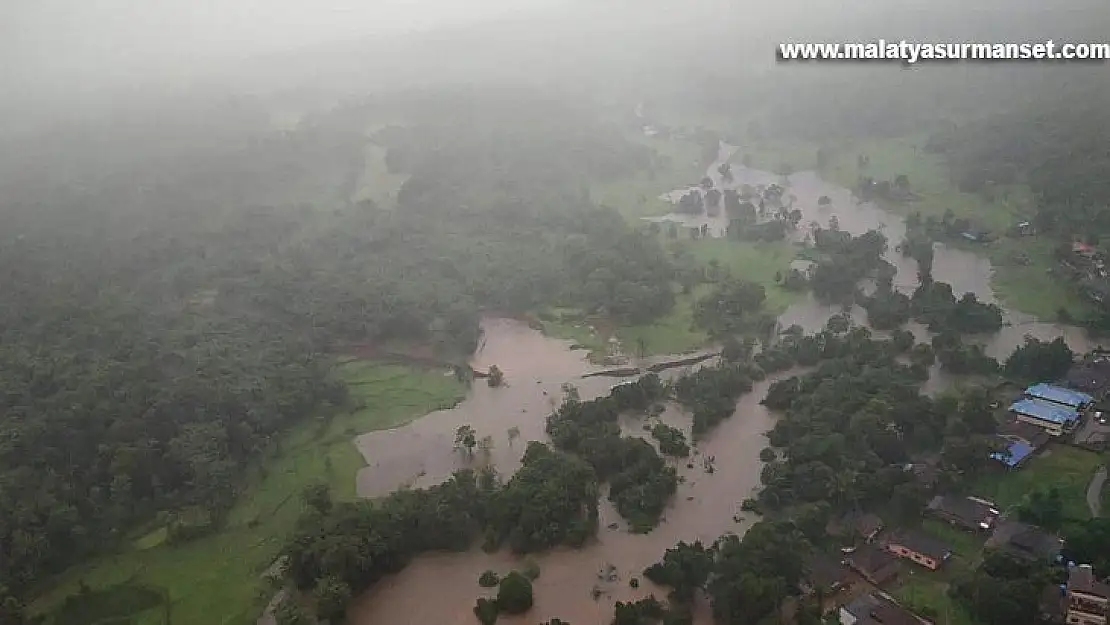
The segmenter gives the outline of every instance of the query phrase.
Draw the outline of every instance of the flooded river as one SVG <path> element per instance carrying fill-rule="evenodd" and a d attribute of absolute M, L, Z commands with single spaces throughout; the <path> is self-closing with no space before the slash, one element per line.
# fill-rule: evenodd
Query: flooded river
<path fill-rule="evenodd" d="M 453 471 L 470 463 L 492 462 L 505 477 L 516 469 L 528 440 L 545 440 L 544 420 L 562 396 L 562 384 L 573 383 L 584 400 L 605 394 L 618 378 L 582 376 L 599 370 L 568 342 L 550 338 L 515 320 L 485 319 L 483 341 L 471 364 L 480 371 L 494 364 L 504 371 L 506 386 L 492 389 L 478 379 L 466 399 L 453 409 L 434 412 L 402 428 L 359 436 L 356 442 L 368 465 L 358 476 L 358 493 L 368 497 L 383 495 L 403 485 L 420 487 L 441 482 Z M 557 550 L 534 558 L 543 572 L 535 585 L 536 607 L 526 615 L 498 621 L 531 625 L 557 616 L 576 625 L 607 625 L 612 618 L 614 601 L 640 598 L 653 591 L 662 598 L 666 593 L 643 580 L 636 591 L 628 583 L 679 540 L 711 541 L 727 531 L 742 532 L 754 519 L 743 519 L 738 506 L 758 485 L 761 466 L 758 456 L 774 418 L 759 404 L 770 382 L 766 380 L 739 401 L 736 412 L 698 444 L 699 453 L 715 456 L 716 473 L 706 474 L 698 458 L 676 465 L 685 480 L 659 528 L 647 535 L 628 534 L 618 514 L 603 497 L 598 541 L 581 550 Z M 350 622 L 359 625 L 475 624 L 472 608 L 478 596 L 491 594 L 477 585 L 478 574 L 489 568 L 502 573 L 521 565 L 510 553 L 486 554 L 476 550 L 468 553 L 420 556 L 401 573 L 379 583 L 351 606 Z M 808 171 L 787 178 L 734 166 L 734 180 L 724 185 L 715 168 L 735 151 L 723 144 L 720 159 L 708 173 L 723 188 L 779 182 L 804 216 L 802 226 L 814 221 L 824 225 L 835 215 L 841 229 L 857 234 L 880 228 L 894 247 L 900 242 L 906 229 L 902 219 L 871 204 L 858 202 L 848 190 L 828 183 Z M 990 287 L 991 263 L 968 252 L 938 245 L 934 262 L 935 279 L 951 283 L 957 295 L 969 290 L 985 301 L 996 302 Z M 1090 347 L 1080 329 L 1039 322 L 1013 311 L 1006 311 L 1007 328 L 983 340 L 989 354 L 1003 359 L 1029 334 L 1046 340 L 1063 335 L 1073 350 L 1084 351 Z M 811 332 L 840 310 L 806 298 L 794 304 L 779 318 L 784 327 L 796 323 Z M 473 426 L 479 438 L 492 436 L 492 447 L 469 461 L 453 450 L 455 430 L 464 423 Z M 891 250 L 887 257 L 898 269 L 895 285 L 906 292 L 916 287 L 916 263 Z M 723 236 L 727 218 L 674 216 L 688 226 L 708 225 L 713 236 Z M 672 405 L 661 418 L 689 434 L 690 418 Z M 628 434 L 642 434 L 642 421 L 631 419 L 622 424 Z M 707 606 L 700 605 L 695 619 L 699 625 L 710 623 Z M 816 200 L 823 195 L 833 200 L 831 206 L 818 208 Z M 860 323 L 866 319 L 857 308 L 852 314 Z M 514 428 L 520 433 L 511 443 L 509 431 Z M 615 577 L 605 574 L 609 566 L 615 567 Z M 596 587 L 603 594 L 595 600 L 592 596 Z M 677 375 L 682 367 L 660 375 Z"/>

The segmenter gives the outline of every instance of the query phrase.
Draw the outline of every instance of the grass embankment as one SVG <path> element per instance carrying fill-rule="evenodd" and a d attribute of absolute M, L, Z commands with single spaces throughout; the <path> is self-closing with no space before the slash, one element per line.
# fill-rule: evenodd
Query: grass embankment
<path fill-rule="evenodd" d="M 1043 452 L 1028 461 L 1024 466 L 1011 471 L 990 473 L 980 477 L 972 490 L 977 495 L 995 502 L 1002 511 L 1012 511 L 1029 493 L 1039 490 L 1047 491 L 1051 487 L 1059 488 L 1062 499 L 1065 518 L 1083 520 L 1090 518 L 1090 511 L 1086 501 L 1086 492 L 1091 479 L 1103 461 L 1098 453 L 1063 445 L 1052 445 Z"/>
<path fill-rule="evenodd" d="M 992 285 L 999 299 L 1012 308 L 1046 320 L 1055 320 L 1059 308 L 1065 308 L 1074 316 L 1080 316 L 1090 308 L 1074 288 L 1050 272 L 1057 265 L 1053 255 L 1054 241 L 1045 237 L 1008 238 L 1001 235 L 1016 224 L 1032 218 L 1036 210 L 1035 199 L 1026 185 L 998 185 L 984 193 L 965 193 L 956 188 L 941 157 L 924 151 L 926 136 L 912 136 L 879 140 L 845 141 L 829 146 L 830 158 L 820 173 L 826 180 L 853 189 L 861 175 L 881 180 L 891 180 L 904 173 L 920 200 L 906 203 L 886 203 L 885 208 L 902 216 L 915 212 L 940 219 L 950 209 L 957 218 L 968 218 L 976 227 L 988 229 L 1000 238 L 990 244 L 976 244 L 959 241 L 945 241 L 949 245 L 967 249 L 990 259 L 995 270 Z M 817 144 L 760 141 L 744 145 L 734 157 L 737 162 L 746 160 L 754 167 L 775 171 L 788 163 L 794 171 L 816 169 Z M 861 169 L 856 161 L 861 154 L 870 157 L 870 163 Z"/>
<path fill-rule="evenodd" d="M 625 353 L 651 355 L 684 352 L 704 346 L 710 338 L 693 324 L 694 302 L 709 291 L 708 285 L 701 285 L 688 294 L 677 294 L 675 306 L 670 313 L 652 323 L 610 328 L 604 320 L 588 320 L 572 309 L 551 309 L 545 313 L 544 331 L 550 335 L 571 340 L 591 350 L 591 356 L 596 360 L 606 356 L 610 335 L 618 339 Z M 635 227 L 641 226 L 643 217 L 664 215 L 674 210 L 671 203 L 659 198 L 665 193 L 697 183 L 705 174 L 701 146 L 692 141 L 651 138 L 640 135 L 632 139 L 653 149 L 656 153 L 650 170 L 594 186 L 590 193 L 598 204 L 615 208 Z M 692 256 L 705 268 L 714 260 L 735 277 L 764 285 L 767 294 L 764 310 L 778 316 L 798 295 L 782 289 L 775 282 L 775 276 L 785 274 L 796 255 L 793 247 L 788 242 L 768 243 L 706 238 L 682 241 Z M 659 240 L 665 245 L 674 244 L 662 232 Z"/>
<path fill-rule="evenodd" d="M 38 612 L 54 612 L 52 625 L 97 625 L 98 621 L 139 625 L 244 625 L 254 622 L 272 591 L 262 576 L 274 561 L 301 511 L 299 496 L 305 486 L 322 480 L 330 485 L 335 499 L 355 498 L 355 474 L 365 463 L 351 440 L 356 434 L 395 427 L 436 409 L 450 407 L 464 395 L 464 388 L 452 377 L 437 371 L 422 372 L 403 367 L 353 361 L 341 367 L 359 410 L 305 421 L 294 429 L 252 470 L 248 488 L 231 512 L 227 524 L 217 533 L 180 545 L 164 544 L 165 529 L 156 530 L 134 541 L 131 549 L 89 563 L 66 573 L 52 591 L 32 606 Z M 82 602 L 97 608 L 89 614 L 81 604 L 60 610 L 66 596 L 77 593 L 83 583 L 92 591 Z M 169 597 L 169 611 L 162 601 L 150 602 L 151 589 Z"/>

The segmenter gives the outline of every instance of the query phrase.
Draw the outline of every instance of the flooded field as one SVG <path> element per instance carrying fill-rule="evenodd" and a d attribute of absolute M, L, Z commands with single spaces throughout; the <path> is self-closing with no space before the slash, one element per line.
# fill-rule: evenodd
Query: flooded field
<path fill-rule="evenodd" d="M 727 531 L 742 532 L 748 521 L 737 522 L 740 502 L 759 484 L 759 452 L 766 444 L 763 434 L 772 424 L 772 416 L 759 404 L 769 383 L 760 384 L 738 404 L 737 414 L 697 445 L 699 454 L 715 455 L 715 473 L 705 473 L 699 456 L 675 466 L 686 481 L 679 486 L 674 506 L 667 511 L 664 524 L 648 535 L 630 535 L 617 512 L 603 498 L 598 542 L 583 550 L 560 550 L 535 557 L 543 572 L 536 584 L 536 608 L 518 619 L 501 618 L 508 623 L 534 623 L 557 616 L 573 623 L 609 623 L 615 601 L 641 597 L 651 591 L 646 581 L 635 591 L 628 582 L 679 540 L 711 541 Z M 387 493 L 403 482 L 421 486 L 442 481 L 453 470 L 468 465 L 463 457 L 452 450 L 454 433 L 458 425 L 471 424 L 479 436 L 495 436 L 490 458 L 504 475 L 518 467 L 527 440 L 544 440 L 544 419 L 562 395 L 561 384 L 574 383 L 584 400 L 606 393 L 619 379 L 604 377 L 581 378 L 583 374 L 599 370 L 585 360 L 585 352 L 571 351 L 568 342 L 546 337 L 516 320 L 492 319 L 484 321 L 485 342 L 473 359 L 477 370 L 495 364 L 505 372 L 506 387 L 490 388 L 479 380 L 466 400 L 454 409 L 434 413 L 401 429 L 359 436 L 358 445 L 370 465 L 359 475 L 360 494 L 371 496 Z M 504 552 L 493 555 L 476 552 L 420 557 L 399 575 L 383 581 L 358 601 L 352 612 L 355 623 L 473 623 L 473 601 L 484 592 L 477 584 L 478 575 L 487 568 L 504 572 L 514 567 L 515 558 Z M 690 418 L 672 405 L 661 419 L 690 433 Z M 641 419 L 628 418 L 621 424 L 628 435 L 644 434 Z M 506 430 L 519 427 L 521 437 L 510 447 Z M 678 367 L 659 374 L 667 378 L 683 370 Z M 484 462 L 482 451 L 477 451 L 474 463 Z M 603 593 L 596 601 L 592 597 L 595 586 Z M 435 601 L 428 601 L 428 592 L 434 592 Z"/>
<path fill-rule="evenodd" d="M 585 400 L 604 394 L 619 380 L 611 377 L 582 377 L 601 370 L 587 361 L 586 352 L 570 350 L 570 342 L 546 337 L 518 321 L 489 318 L 483 322 L 484 339 L 471 364 L 480 371 L 494 364 L 505 372 L 506 386 L 491 389 L 479 379 L 466 399 L 455 408 L 433 413 L 402 428 L 360 436 L 356 442 L 368 465 L 358 476 L 358 493 L 368 497 L 383 495 L 403 485 L 419 487 L 437 483 L 468 463 L 492 462 L 505 477 L 517 468 L 528 440 L 545 440 L 544 419 L 561 399 L 563 383 L 573 384 Z M 759 403 L 771 381 L 765 381 L 740 400 L 735 413 L 698 444 L 698 453 L 715 456 L 715 474 L 705 473 L 698 456 L 677 466 L 685 480 L 659 528 L 647 535 L 628 534 L 620 517 L 603 497 L 598 541 L 581 550 L 559 550 L 535 557 L 543 573 L 535 583 L 536 607 L 528 614 L 498 622 L 532 624 L 558 616 L 576 625 L 610 623 L 614 601 L 666 594 L 645 581 L 634 591 L 628 583 L 679 540 L 711 541 L 727 531 L 742 532 L 754 519 L 741 516 L 739 505 L 758 486 L 761 463 L 757 457 L 773 418 Z M 502 573 L 520 564 L 509 553 L 486 554 L 476 550 L 468 553 L 421 556 L 399 575 L 385 580 L 357 600 L 350 613 L 352 624 L 472 624 L 474 599 L 489 592 L 477 586 L 478 575 L 488 568 Z M 719 161 L 709 168 L 709 174 L 721 188 L 777 182 L 787 187 L 786 195 L 803 214 L 802 231 L 813 221 L 824 226 L 834 214 L 841 229 L 857 234 L 873 229 L 881 229 L 892 245 L 887 259 L 898 268 L 895 285 L 908 293 L 917 285 L 916 263 L 893 250 L 905 235 L 904 220 L 872 204 L 858 202 L 848 190 L 822 181 L 815 173 L 803 172 L 787 178 L 734 166 L 732 182 L 723 185 L 715 167 L 729 159 L 735 149 L 723 144 Z M 996 302 L 991 286 L 991 263 L 968 252 L 938 245 L 934 263 L 935 279 L 951 283 L 956 293 L 973 292 L 983 301 Z M 1062 335 L 1074 350 L 1085 351 L 1091 347 L 1080 329 L 1048 323 L 1006 311 L 1007 326 L 995 335 L 981 338 L 991 356 L 1004 358 L 1029 335 L 1048 340 Z M 829 317 L 841 310 L 807 298 L 791 306 L 779 319 L 783 326 L 798 324 L 810 332 L 823 326 Z M 471 424 L 480 439 L 489 435 L 492 444 L 469 461 L 452 448 L 457 427 Z M 678 221 L 691 228 L 707 224 L 710 236 L 724 236 L 728 217 L 670 215 L 658 220 Z M 689 434 L 690 418 L 672 405 L 661 418 Z M 642 434 L 642 421 L 629 418 L 623 425 L 628 434 Z M 709 624 L 708 606 L 701 605 L 695 617 L 698 624 Z M 817 207 L 821 195 L 831 198 L 831 206 Z M 944 386 L 943 376 L 935 376 L 929 387 Z M 862 324 L 866 318 L 857 307 L 852 316 Z M 924 328 L 916 327 L 919 340 L 928 340 Z M 676 375 L 681 367 L 660 374 Z M 686 188 L 672 194 L 676 200 Z"/>

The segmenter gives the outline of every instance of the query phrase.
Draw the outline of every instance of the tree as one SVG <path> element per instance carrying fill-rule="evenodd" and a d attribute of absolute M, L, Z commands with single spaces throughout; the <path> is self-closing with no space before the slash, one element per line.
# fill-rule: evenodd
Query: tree
<path fill-rule="evenodd" d="M 351 598 L 351 589 L 346 583 L 334 575 L 330 575 L 318 581 L 313 593 L 316 603 L 317 618 L 324 621 L 341 622 L 345 615 L 347 606 Z"/>
<path fill-rule="evenodd" d="M 674 599 L 680 603 L 690 604 L 694 598 L 695 592 L 705 586 L 713 569 L 713 552 L 705 548 L 699 540 L 691 544 L 680 542 L 674 547 L 666 551 L 662 561 L 645 569 L 643 573 L 646 578 L 659 585 L 672 587 Z"/>
<path fill-rule="evenodd" d="M 1049 530 L 1058 530 L 1065 519 L 1062 498 L 1059 489 L 1052 485 L 1046 490 L 1036 490 L 1029 494 L 1026 499 L 1018 508 L 1018 516 L 1023 521 L 1037 525 Z"/>
<path fill-rule="evenodd" d="M 497 607 L 502 612 L 509 614 L 521 614 L 530 610 L 533 604 L 533 590 L 531 581 L 519 572 L 512 571 L 501 580 L 496 600 Z"/>
<path fill-rule="evenodd" d="M 322 514 L 326 514 L 331 510 L 333 503 L 328 485 L 323 483 L 315 483 L 305 487 L 302 492 L 302 501 L 311 508 L 316 510 Z"/>
<path fill-rule="evenodd" d="M 274 612 L 274 618 L 277 625 L 315 625 L 314 620 L 294 598 L 287 594 L 275 607 Z"/>
<path fill-rule="evenodd" d="M 495 365 L 489 366 L 487 382 L 489 387 L 498 387 L 503 384 L 504 376 L 502 371 Z"/>
<path fill-rule="evenodd" d="M 468 457 L 472 457 L 474 449 L 477 443 L 476 433 L 472 426 L 467 424 L 459 427 L 456 432 L 454 447 L 458 450 L 463 450 Z"/>
<path fill-rule="evenodd" d="M 477 599 L 476 604 L 473 610 L 475 615 L 482 625 L 494 625 L 498 618 L 500 610 L 496 601 L 482 597 Z"/>
<path fill-rule="evenodd" d="M 1022 381 L 1054 380 L 1065 374 L 1071 367 L 1074 361 L 1074 355 L 1061 336 L 1050 342 L 1044 342 L 1034 337 L 1027 336 L 1023 345 L 1015 349 L 1005 363 L 1004 372 L 1008 377 Z"/>
<path fill-rule="evenodd" d="M 490 460 L 494 445 L 493 436 L 488 435 L 480 439 L 477 446 L 480 451 L 482 451 L 484 457 L 487 462 Z"/>

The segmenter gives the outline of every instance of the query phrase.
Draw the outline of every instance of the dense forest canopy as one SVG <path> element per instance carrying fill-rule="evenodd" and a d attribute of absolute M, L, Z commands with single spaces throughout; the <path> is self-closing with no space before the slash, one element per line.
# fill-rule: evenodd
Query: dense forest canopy
<path fill-rule="evenodd" d="M 670 262 L 655 239 L 630 231 L 615 211 L 595 207 L 582 190 L 587 183 L 643 165 L 646 153 L 568 106 L 534 92 L 503 90 L 492 93 L 451 93 L 452 107 L 430 93 L 407 93 L 400 102 L 348 105 L 284 131 L 266 130 L 250 105 L 231 103 L 207 112 L 216 132 L 198 130 L 195 117 L 137 120 L 127 133 L 108 128 L 43 144 L 41 159 L 67 161 L 68 177 L 8 176 L 2 207 L 5 220 L 0 269 L 7 277 L 0 317 L 0 361 L 5 393 L 0 402 L 0 545 L 7 557 L 0 584 L 18 591 L 77 558 L 120 539 L 129 527 L 162 511 L 189 536 L 216 526 L 235 498 L 243 466 L 285 428 L 325 405 L 346 406 L 345 387 L 332 375 L 333 353 L 349 343 L 401 339 L 432 344 L 449 356 L 470 353 L 478 341 L 478 313 L 483 307 L 522 312 L 542 303 L 565 303 L 642 322 L 668 311 L 673 301 Z M 412 117 L 373 136 L 388 152 L 390 166 L 407 176 L 394 209 L 350 200 L 356 179 L 367 166 L 367 128 L 387 109 L 409 111 Z M 97 158 L 102 151 L 127 157 Z"/>

